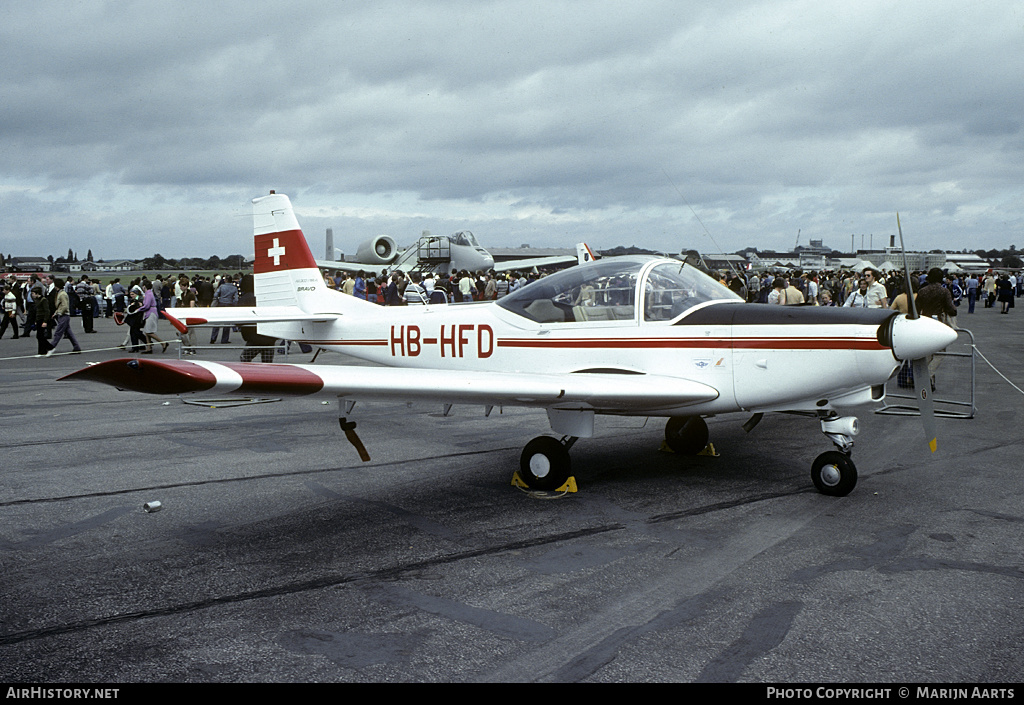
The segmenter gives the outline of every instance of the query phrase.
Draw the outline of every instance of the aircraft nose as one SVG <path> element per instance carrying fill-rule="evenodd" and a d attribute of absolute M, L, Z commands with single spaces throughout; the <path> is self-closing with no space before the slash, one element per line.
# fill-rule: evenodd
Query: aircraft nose
<path fill-rule="evenodd" d="M 903 315 L 894 320 L 892 332 L 892 347 L 895 357 L 900 360 L 909 360 L 918 359 L 942 350 L 955 341 L 957 337 L 957 331 L 934 319 L 925 317 L 910 320 Z"/>

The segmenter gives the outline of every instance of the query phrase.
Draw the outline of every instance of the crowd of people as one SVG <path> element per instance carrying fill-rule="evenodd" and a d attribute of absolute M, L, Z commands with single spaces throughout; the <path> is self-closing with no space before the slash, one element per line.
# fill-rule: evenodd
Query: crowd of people
<path fill-rule="evenodd" d="M 124 283 L 118 276 L 105 283 L 82 274 L 78 279 L 54 274 L 32 275 L 25 281 L 12 276 L 3 282 L 3 320 L 0 324 L 0 339 L 10 327 L 15 339 L 34 335 L 37 341 L 37 356 L 51 356 L 59 344 L 65 337 L 72 346 L 71 353 L 81 352 L 81 345 L 70 324 L 72 315 L 80 315 L 84 334 L 95 333 L 95 319 L 112 318 L 127 328 L 121 347 L 133 353 L 153 354 L 158 346 L 165 353 L 169 344 L 159 336 L 158 323 L 165 308 L 228 305 L 236 305 L 239 300 L 239 285 L 244 279 L 240 273 L 234 277 L 230 275 L 165 277 L 158 275 L 152 280 L 142 275 Z M 195 354 L 195 331 L 181 334 L 185 354 Z M 223 329 L 221 343 L 230 343 L 231 326 Z M 215 342 L 218 330 L 213 328 L 211 344 Z"/>
<path fill-rule="evenodd" d="M 456 303 L 499 299 L 541 276 L 536 274 L 505 273 L 492 271 L 471 273 L 465 270 L 453 270 L 449 275 L 416 271 L 408 272 L 383 270 L 379 274 L 362 270 L 352 273 L 339 270 L 332 274 L 325 275 L 325 283 L 331 288 L 380 305 L 406 305 L 444 303 Z"/>
<path fill-rule="evenodd" d="M 112 318 L 127 328 L 121 347 L 132 353 L 147 354 L 167 351 L 168 343 L 160 337 L 158 325 L 165 308 L 255 305 L 252 275 L 235 275 L 155 277 L 151 280 L 144 276 L 123 282 L 119 276 L 104 282 L 87 275 L 74 277 L 55 274 L 31 275 L 27 281 L 12 276 L 3 282 L 3 317 L 0 326 L 0 339 L 10 327 L 15 339 L 35 334 L 38 356 L 51 356 L 65 337 L 74 353 L 81 352 L 81 345 L 70 324 L 72 316 L 81 315 L 83 333 L 95 333 L 94 322 L 96 318 Z M 535 279 L 538 275 L 475 273 L 453 270 L 450 276 L 415 272 L 347 273 L 339 271 L 324 278 L 328 287 L 382 305 L 414 305 L 498 299 Z M 273 347 L 276 341 L 257 334 L 254 326 L 223 326 L 210 329 L 210 344 L 230 344 L 232 332 L 239 331 L 247 345 L 264 348 Z M 191 329 L 180 336 L 183 355 L 196 355 L 196 332 Z M 261 353 L 263 360 L 272 360 L 274 354 L 247 350 L 242 353 L 242 360 L 249 360 Z"/>
<path fill-rule="evenodd" d="M 903 271 L 882 272 L 868 267 L 862 272 L 846 271 L 805 272 L 795 271 L 777 275 L 763 275 L 753 274 L 748 277 L 732 274 L 723 275 L 722 282 L 750 302 L 786 305 L 808 304 L 822 306 L 885 308 L 909 312 Z M 946 316 L 955 317 L 962 303 L 966 303 L 967 314 L 974 314 L 978 300 L 987 308 L 994 308 L 998 302 L 1002 313 L 1007 314 L 1014 306 L 1014 299 L 1024 294 L 1024 276 L 1019 272 L 972 274 L 950 273 L 936 267 L 926 271 L 911 272 L 912 291 L 917 292 L 927 286 L 937 286 L 947 294 L 937 297 L 949 301 L 950 307 L 943 307 Z M 934 311 L 923 315 L 939 315 Z"/>
<path fill-rule="evenodd" d="M 72 315 L 81 314 L 82 334 L 93 334 L 95 318 L 114 318 L 128 327 L 121 347 L 133 353 L 153 354 L 158 346 L 165 353 L 169 344 L 159 336 L 158 323 L 165 308 L 255 305 L 252 275 L 232 275 L 135 278 L 125 283 L 116 277 L 105 284 L 89 276 L 31 275 L 26 282 L 12 276 L 3 283 L 3 317 L 0 326 L 0 339 L 11 328 L 15 339 L 35 333 L 38 357 L 52 355 L 60 342 L 66 338 L 75 354 L 82 348 L 70 324 Z M 885 273 L 869 268 L 862 271 L 792 271 L 784 274 L 720 273 L 721 282 L 750 303 L 885 308 L 909 312 L 902 271 Z M 453 271 L 449 274 L 392 271 L 348 273 L 340 270 L 324 276 L 327 287 L 383 306 L 432 304 L 498 300 L 543 275 L 514 273 Z M 1007 315 L 1024 288 L 1024 276 L 1018 273 L 957 274 L 934 268 L 927 272 L 913 272 L 911 283 L 921 315 L 936 316 L 955 327 L 956 316 L 963 302 L 968 314 L 974 314 L 979 299 L 985 308 L 1002 307 L 1000 312 Z M 239 330 L 247 345 L 269 347 L 275 343 L 256 334 L 254 326 L 211 328 L 210 344 L 229 344 L 233 330 Z M 196 354 L 195 330 L 180 335 L 183 355 Z M 242 358 L 252 359 L 257 353 L 246 351 Z"/>

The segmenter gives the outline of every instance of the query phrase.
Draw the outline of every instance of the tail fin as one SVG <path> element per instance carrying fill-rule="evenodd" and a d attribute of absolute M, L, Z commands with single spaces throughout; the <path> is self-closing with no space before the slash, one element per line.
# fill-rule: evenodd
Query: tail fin
<path fill-rule="evenodd" d="M 253 200 L 255 260 L 254 267 L 255 294 L 258 306 L 296 306 L 309 313 L 320 313 L 340 308 L 333 292 L 326 286 L 295 216 L 290 200 L 286 195 L 273 193 Z"/>
<path fill-rule="evenodd" d="M 595 261 L 597 258 L 589 247 L 584 241 L 576 245 L 578 264 L 583 264 L 589 262 Z"/>

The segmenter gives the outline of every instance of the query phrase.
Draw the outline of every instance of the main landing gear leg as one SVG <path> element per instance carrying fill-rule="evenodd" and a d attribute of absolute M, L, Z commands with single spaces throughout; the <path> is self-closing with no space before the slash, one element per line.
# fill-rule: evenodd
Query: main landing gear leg
<path fill-rule="evenodd" d="M 365 447 L 359 438 L 355 431 L 356 426 L 356 422 L 350 422 L 344 417 L 339 417 L 339 423 L 346 436 L 349 441 L 356 449 L 362 461 L 366 462 L 370 461 L 370 457 Z"/>
<path fill-rule="evenodd" d="M 821 431 L 833 441 L 838 450 L 825 452 L 818 456 L 812 465 L 811 472 L 812 481 L 819 491 L 829 496 L 845 496 L 853 490 L 857 481 L 857 470 L 850 456 L 854 442 L 852 438 L 858 434 L 858 420 L 854 417 L 840 417 L 834 415 L 821 417 Z"/>
<path fill-rule="evenodd" d="M 578 438 L 568 436 L 558 439 L 548 436 L 540 436 L 530 441 L 523 450 L 520 461 L 520 477 L 529 488 L 544 491 L 555 491 L 567 483 L 571 476 L 571 465 L 569 450 Z"/>
<path fill-rule="evenodd" d="M 673 452 L 682 455 L 695 455 L 701 452 L 708 445 L 709 433 L 706 421 L 700 416 L 669 417 L 665 429 L 665 442 Z"/>

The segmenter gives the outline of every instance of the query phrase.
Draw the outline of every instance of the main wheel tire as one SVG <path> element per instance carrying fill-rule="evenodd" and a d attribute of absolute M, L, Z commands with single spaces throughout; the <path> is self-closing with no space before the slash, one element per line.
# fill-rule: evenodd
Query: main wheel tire
<path fill-rule="evenodd" d="M 571 475 L 571 463 L 568 449 L 558 440 L 549 436 L 540 436 L 530 441 L 523 450 L 520 463 L 520 474 L 524 482 L 532 489 L 547 491 L 553 491 L 565 484 Z"/>
<path fill-rule="evenodd" d="M 685 455 L 696 455 L 708 445 L 709 433 L 707 425 L 703 418 L 699 416 L 687 416 L 685 417 L 671 417 L 666 424 L 665 431 L 665 439 L 667 444 L 675 453 Z"/>
<path fill-rule="evenodd" d="M 828 451 L 818 456 L 812 465 L 811 473 L 812 481 L 819 492 L 832 496 L 845 496 L 853 490 L 857 482 L 857 471 L 855 465 L 848 455 L 838 451 Z"/>

